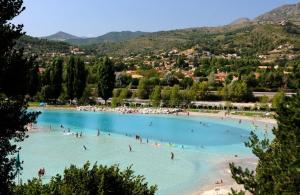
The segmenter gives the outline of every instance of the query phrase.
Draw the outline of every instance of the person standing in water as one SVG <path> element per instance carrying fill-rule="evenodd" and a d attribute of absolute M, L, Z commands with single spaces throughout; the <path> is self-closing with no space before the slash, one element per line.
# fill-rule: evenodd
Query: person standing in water
<path fill-rule="evenodd" d="M 174 154 L 175 153 L 171 152 L 171 160 L 175 159 L 174 158 Z"/>
<path fill-rule="evenodd" d="M 98 128 L 97 135 L 98 136 L 100 136 L 100 130 Z"/>
<path fill-rule="evenodd" d="M 132 149 L 130 144 L 129 147 L 129 151 L 132 152 Z"/>

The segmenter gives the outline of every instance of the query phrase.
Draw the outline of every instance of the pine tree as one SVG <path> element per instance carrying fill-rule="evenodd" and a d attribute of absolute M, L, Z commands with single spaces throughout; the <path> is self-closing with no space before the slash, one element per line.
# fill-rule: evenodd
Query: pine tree
<path fill-rule="evenodd" d="M 285 97 L 278 105 L 276 118 L 278 127 L 273 128 L 273 133 L 275 138 L 271 141 L 267 138 L 260 140 L 256 134 L 252 132 L 249 140 L 246 144 L 246 146 L 251 148 L 253 153 L 258 157 L 258 163 L 255 172 L 247 169 L 243 170 L 241 167 L 237 167 L 233 162 L 230 165 L 232 176 L 238 184 L 243 184 L 245 189 L 246 190 L 254 194 L 272 194 L 277 195 L 286 194 L 290 195 L 299 194 L 300 178 L 300 93 L 290 98 Z M 237 194 L 234 190 L 232 194 Z"/>
<path fill-rule="evenodd" d="M 0 97 L 0 194 L 12 194 L 12 188 L 16 174 L 16 160 L 15 155 L 19 150 L 16 145 L 16 142 L 23 141 L 25 137 L 25 133 L 27 130 L 26 124 L 34 122 L 38 114 L 39 113 L 29 113 L 26 111 L 27 105 L 24 97 L 28 90 L 28 71 L 33 68 L 33 60 L 24 57 L 23 50 L 18 50 L 14 48 L 16 40 L 23 35 L 22 31 L 23 25 L 18 25 L 16 26 L 8 22 L 16 16 L 20 14 L 25 8 L 22 6 L 23 2 L 22 0 L 1 0 L 0 3 L 0 94 L 2 94 Z"/>
<path fill-rule="evenodd" d="M 112 92 L 114 88 L 115 80 L 115 75 L 114 71 L 113 64 L 109 58 L 108 57 L 104 57 L 103 61 L 99 64 L 98 71 L 98 94 L 101 98 L 105 100 L 105 102 L 112 96 Z"/>

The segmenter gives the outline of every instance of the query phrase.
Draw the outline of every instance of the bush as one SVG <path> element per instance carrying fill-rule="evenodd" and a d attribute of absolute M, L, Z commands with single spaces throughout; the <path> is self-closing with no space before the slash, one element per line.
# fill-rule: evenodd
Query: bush
<path fill-rule="evenodd" d="M 63 177 L 59 174 L 52 178 L 50 182 L 46 184 L 42 184 L 41 180 L 34 178 L 33 180 L 29 180 L 28 183 L 17 186 L 15 186 L 14 190 L 14 194 L 22 195 L 33 194 L 50 194 L 63 195 L 74 194 L 89 195 L 104 194 L 141 195 L 139 194 L 148 195 L 153 195 L 157 189 L 157 186 L 148 186 L 148 183 L 144 181 L 146 179 L 142 176 L 134 176 L 132 171 L 130 167 L 123 171 L 121 171 L 117 165 L 109 167 L 100 165 L 100 166 L 95 165 L 90 168 L 90 164 L 88 161 L 82 168 L 78 168 L 74 165 L 71 165 L 69 169 L 65 169 Z"/>

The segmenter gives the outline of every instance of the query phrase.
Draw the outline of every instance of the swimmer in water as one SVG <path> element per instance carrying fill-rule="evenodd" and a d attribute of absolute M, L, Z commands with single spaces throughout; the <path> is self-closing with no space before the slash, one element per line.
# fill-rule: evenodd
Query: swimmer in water
<path fill-rule="evenodd" d="M 174 154 L 175 153 L 171 152 L 171 160 L 175 159 L 174 158 Z"/>
<path fill-rule="evenodd" d="M 84 144 L 83 146 L 84 150 L 87 150 L 86 146 Z"/>
<path fill-rule="evenodd" d="M 129 151 L 132 152 L 132 148 L 131 145 L 127 145 L 129 146 Z"/>

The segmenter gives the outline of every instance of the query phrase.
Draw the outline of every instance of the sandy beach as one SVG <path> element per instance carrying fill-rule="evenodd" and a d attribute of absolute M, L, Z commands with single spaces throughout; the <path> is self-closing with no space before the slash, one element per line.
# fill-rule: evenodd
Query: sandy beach
<path fill-rule="evenodd" d="M 214 183 L 201 188 L 193 193 L 191 194 L 196 195 L 227 195 L 230 191 L 231 193 L 231 188 L 237 191 L 243 190 L 243 186 L 238 184 L 232 179 L 231 174 L 229 167 L 229 162 L 233 162 L 237 165 L 244 167 L 247 167 L 251 169 L 255 169 L 257 163 L 257 159 L 253 158 L 236 158 L 238 159 L 234 159 L 226 160 L 218 165 L 217 164 L 216 170 L 217 174 L 217 178 L 216 182 L 221 180 L 222 178 L 223 183 Z M 246 193 L 247 195 L 251 193 Z"/>

